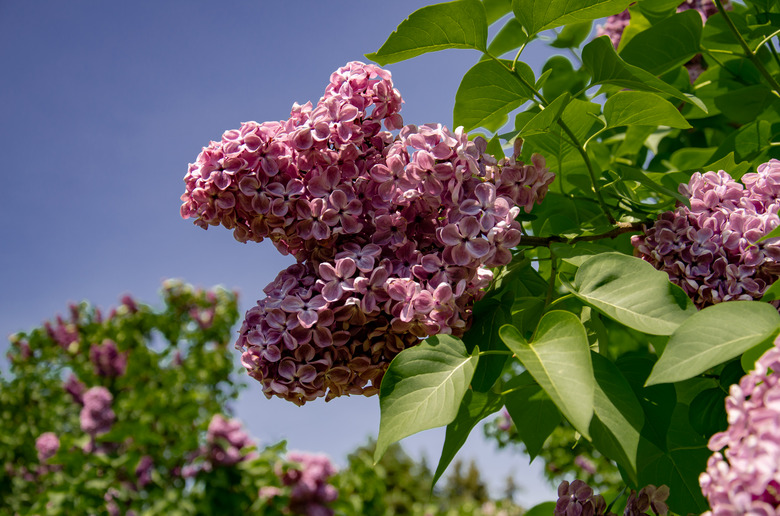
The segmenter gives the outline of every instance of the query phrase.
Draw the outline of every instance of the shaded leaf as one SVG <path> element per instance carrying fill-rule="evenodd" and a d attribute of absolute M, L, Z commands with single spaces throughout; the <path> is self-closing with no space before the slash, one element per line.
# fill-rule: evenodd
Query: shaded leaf
<path fill-rule="evenodd" d="M 700 51 L 700 45 L 702 30 L 702 21 L 698 11 L 690 9 L 657 22 L 645 30 L 635 35 L 620 51 L 620 56 L 625 62 L 642 68 L 655 75 L 662 74 L 677 66 L 684 64 Z"/>
<path fill-rule="evenodd" d="M 577 48 L 590 34 L 592 27 L 592 20 L 585 21 L 568 24 L 557 35 L 555 40 L 550 43 L 551 46 L 557 48 Z"/>
<path fill-rule="evenodd" d="M 421 8 L 409 15 L 388 38 L 377 52 L 365 56 L 382 66 L 412 58 L 425 53 L 451 48 L 474 49 L 484 52 L 487 48 L 487 20 L 484 5 L 478 0 L 457 0 L 452 2 L 436 4 Z"/>
<path fill-rule="evenodd" d="M 503 388 L 507 391 L 504 397 L 504 402 L 508 412 L 514 423 L 519 437 L 525 446 L 531 462 L 541 450 L 546 439 L 561 422 L 561 415 L 555 404 L 547 394 L 534 380 L 529 372 L 525 371 L 506 384 Z"/>
<path fill-rule="evenodd" d="M 380 389 L 380 426 L 374 458 L 378 461 L 391 444 L 420 431 L 448 424 L 456 417 L 464 395 L 467 390 L 478 361 L 477 355 L 469 356 L 464 345 L 459 339 L 446 335 L 432 336 L 417 346 L 405 349 L 394 358 L 383 378 Z"/>
<path fill-rule="evenodd" d="M 780 315 L 775 308 L 766 303 L 751 301 L 729 301 L 710 306 L 694 314 L 675 331 L 647 381 L 647 385 L 681 381 L 695 376 L 715 366 L 738 356 L 761 342 L 771 334 L 776 334 L 780 325 Z"/>
<path fill-rule="evenodd" d="M 504 324 L 509 324 L 512 320 L 511 309 L 513 305 L 514 293 L 510 291 L 504 294 L 500 299 L 493 298 L 476 303 L 473 312 L 473 326 L 463 335 L 463 341 L 469 353 L 478 348 L 482 351 L 508 350 L 498 334 L 498 330 Z M 498 354 L 485 355 L 481 357 L 471 381 L 472 388 L 477 391 L 484 392 L 489 391 L 501 374 L 505 363 L 510 357 L 508 353 L 504 355 Z"/>
<path fill-rule="evenodd" d="M 553 101 L 544 109 L 535 115 L 520 131 L 520 137 L 526 137 L 535 134 L 540 134 L 549 131 L 551 127 L 555 124 L 560 117 L 563 111 L 571 99 L 569 93 L 564 93 Z"/>

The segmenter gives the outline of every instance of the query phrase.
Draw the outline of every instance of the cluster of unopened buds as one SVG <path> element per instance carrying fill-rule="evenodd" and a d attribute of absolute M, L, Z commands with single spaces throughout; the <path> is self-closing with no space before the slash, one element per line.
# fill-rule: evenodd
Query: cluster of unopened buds
<path fill-rule="evenodd" d="M 707 516 L 723 516 L 737 514 L 773 515 L 780 513 L 780 413 L 780 336 L 771 348 L 756 362 L 755 369 L 743 377 L 738 384 L 731 385 L 729 395 L 726 399 L 726 408 L 729 425 L 726 431 L 713 435 L 707 445 L 714 453 L 709 459 L 706 472 L 701 475 L 699 479 L 703 494 L 707 497 L 712 510 Z"/>
<path fill-rule="evenodd" d="M 440 333 L 463 334 L 469 324 L 470 308 L 493 277 L 488 268 L 507 264 L 522 235 L 516 216 L 542 200 L 553 178 L 541 156 L 534 156 L 531 165 L 508 159 L 498 162 L 485 152 L 485 139 L 470 141 L 461 128 L 453 132 L 440 125 L 402 126 L 400 93 L 393 87 L 389 71 L 354 61 L 333 73 L 324 95 L 316 106 L 295 104 L 288 121 L 243 124 L 239 129 L 225 132 L 219 142 L 211 142 L 189 167 L 181 214 L 200 226 L 221 225 L 233 230 L 236 240 L 258 242 L 268 237 L 283 254 L 292 254 L 299 262 L 280 273 L 265 290 L 266 297 L 247 313 L 236 347 L 243 351 L 242 360 L 250 375 L 262 383 L 265 396 L 277 396 L 301 404 L 319 397 L 376 393 L 387 365 L 396 354 L 427 336 Z"/>
<path fill-rule="evenodd" d="M 681 286 L 699 308 L 724 301 L 759 299 L 769 285 L 780 277 L 780 237 L 757 241 L 780 224 L 780 160 L 773 159 L 757 167 L 757 172 L 745 174 L 740 184 L 724 171 L 693 174 L 689 183 L 680 185 L 680 192 L 690 198 L 690 208 L 680 205 L 675 211 L 663 213 L 655 224 L 642 235 L 633 237 L 632 241 L 640 256 L 668 274 L 672 282 Z"/>

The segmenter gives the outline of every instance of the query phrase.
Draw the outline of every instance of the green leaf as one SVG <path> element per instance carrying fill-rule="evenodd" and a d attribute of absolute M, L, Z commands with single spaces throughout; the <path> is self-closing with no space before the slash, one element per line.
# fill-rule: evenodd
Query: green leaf
<path fill-rule="evenodd" d="M 762 341 L 769 335 L 777 332 L 780 327 L 780 315 L 774 307 L 766 303 L 751 301 L 729 301 L 710 306 L 691 316 L 673 333 L 669 342 L 647 381 L 647 385 L 681 381 L 695 376 L 717 365 L 736 357 Z"/>
<path fill-rule="evenodd" d="M 482 393 L 468 390 L 464 397 L 457 415 L 454 421 L 447 425 L 444 444 L 437 468 L 433 478 L 434 486 L 457 453 L 466 441 L 473 428 L 483 419 L 501 409 L 503 401 L 501 396 L 493 392 Z"/>
<path fill-rule="evenodd" d="M 507 351 L 507 355 L 497 354 L 485 355 L 481 357 L 471 381 L 472 389 L 481 392 L 489 391 L 501 374 L 504 366 L 509 357 L 508 350 L 498 335 L 498 331 L 501 326 L 512 321 L 511 309 L 513 304 L 514 296 L 513 292 L 508 292 L 502 296 L 500 301 L 494 298 L 486 299 L 476 303 L 473 310 L 473 326 L 463 335 L 463 341 L 469 351 L 478 348 L 482 351 L 495 351 L 500 350 Z"/>
<path fill-rule="evenodd" d="M 592 27 L 592 20 L 585 21 L 573 23 L 566 25 L 556 37 L 556 39 L 550 43 L 551 46 L 557 48 L 577 48 L 590 34 Z"/>
<path fill-rule="evenodd" d="M 774 301 L 780 299 L 780 281 L 775 281 L 771 286 L 766 289 L 761 300 L 761 301 L 765 302 L 769 302 Z"/>
<path fill-rule="evenodd" d="M 544 502 L 533 507 L 527 511 L 523 513 L 526 516 L 549 516 L 554 513 L 556 506 L 556 502 L 551 501 L 549 502 Z"/>
<path fill-rule="evenodd" d="M 653 335 L 670 335 L 686 320 L 697 312 L 689 297 L 677 286 L 670 282 L 666 273 L 657 270 L 650 264 L 640 259 L 618 253 L 604 253 L 588 259 L 578 270 L 572 283 L 561 276 L 563 285 L 584 302 L 624 325 L 639 331 Z"/>
<path fill-rule="evenodd" d="M 685 129 L 692 127 L 681 114 L 674 105 L 654 93 L 638 91 L 621 91 L 608 98 L 604 105 L 604 114 L 609 127 L 628 126 L 632 125 L 641 126 L 666 126 L 674 128 Z"/>
<path fill-rule="evenodd" d="M 656 92 L 665 94 L 696 106 L 706 112 L 706 107 L 699 99 L 694 96 L 683 93 L 659 79 L 649 72 L 643 69 L 627 63 L 617 55 L 608 37 L 604 36 L 593 40 L 584 47 L 582 53 L 583 65 L 591 72 L 593 85 L 600 84 L 610 84 L 635 90 Z"/>
<path fill-rule="evenodd" d="M 725 156 L 714 162 L 708 164 L 701 168 L 701 172 L 723 170 L 728 171 L 732 178 L 737 179 L 741 178 L 750 168 L 750 163 L 746 161 L 737 164 L 734 157 L 735 156 L 734 152 L 730 152 Z"/>
<path fill-rule="evenodd" d="M 487 51 L 494 56 L 499 56 L 511 50 L 519 48 L 522 44 L 526 42 L 528 38 L 519 22 L 513 17 L 503 26 L 490 43 Z M 482 59 L 491 59 L 485 55 Z"/>
<path fill-rule="evenodd" d="M 615 365 L 605 357 L 595 352 L 591 352 L 594 374 L 596 381 L 594 396 L 594 416 L 590 424 L 590 431 L 594 446 L 605 456 L 617 462 L 629 475 L 635 483 L 637 476 L 637 464 L 636 460 L 640 438 L 640 434 L 644 424 L 644 414 L 641 406 L 629 384 Z"/>
<path fill-rule="evenodd" d="M 728 92 L 715 98 L 715 106 L 731 121 L 741 124 L 752 122 L 773 102 L 777 99 L 770 88 L 762 84 L 756 84 Z"/>
<path fill-rule="evenodd" d="M 572 23 L 588 21 L 612 15 L 622 11 L 630 4 L 632 0 L 513 0 L 512 7 L 515 16 L 526 29 L 528 33 L 532 35 L 544 30 Z"/>
<path fill-rule="evenodd" d="M 484 5 L 478 0 L 457 0 L 452 2 L 430 5 L 417 10 L 404 20 L 376 53 L 366 54 L 366 58 L 374 61 L 382 66 L 412 58 L 422 54 L 451 48 L 472 49 L 486 51 L 487 47 L 488 26 Z"/>
<path fill-rule="evenodd" d="M 550 127 L 557 122 L 565 108 L 571 99 L 570 93 L 564 93 L 553 101 L 544 109 L 538 113 L 520 130 L 519 134 L 522 138 L 530 135 L 539 134 L 549 131 Z"/>
<path fill-rule="evenodd" d="M 760 238 L 757 242 L 758 243 L 769 239 L 776 238 L 780 237 L 780 226 L 777 226 L 768 233 Z"/>
<path fill-rule="evenodd" d="M 488 25 L 494 23 L 507 14 L 510 13 L 512 9 L 511 0 L 483 0 L 483 4 L 486 12 Z"/>
<path fill-rule="evenodd" d="M 456 94 L 454 110 L 454 121 L 456 126 L 463 125 L 467 132 L 479 126 L 494 132 L 502 126 L 508 113 L 532 98 L 533 92 L 525 86 L 517 76 L 505 68 L 512 65 L 511 61 L 502 60 L 505 66 L 493 60 L 477 62 L 464 76 Z M 530 84 L 534 84 L 534 74 L 528 65 L 518 61 L 516 71 Z"/>
<path fill-rule="evenodd" d="M 528 343 L 514 326 L 504 325 L 499 331 L 500 336 L 526 369 L 551 398 L 558 408 L 580 434 L 589 439 L 589 426 L 593 413 L 594 379 L 586 331 L 577 316 L 569 312 L 557 311 L 550 311 L 543 316 L 538 326 L 532 342 Z"/>
<path fill-rule="evenodd" d="M 547 438 L 561 422 L 561 415 L 555 404 L 547 394 L 534 380 L 529 371 L 525 371 L 505 385 L 504 403 L 511 418 L 515 425 L 518 435 L 524 444 L 530 460 L 532 462 L 541 450 Z"/>
<path fill-rule="evenodd" d="M 690 405 L 690 409 L 689 420 L 692 428 L 702 437 L 708 438 L 718 432 L 726 430 L 728 425 L 725 407 L 725 402 L 726 392 L 719 387 L 702 390 L 692 401 Z"/>
<path fill-rule="evenodd" d="M 772 138 L 772 124 L 766 120 L 757 120 L 743 126 L 726 137 L 712 156 L 711 160 L 719 160 L 733 151 L 735 160 L 742 161 L 750 161 L 762 151 L 770 145 Z"/>
<path fill-rule="evenodd" d="M 756 361 L 770 348 L 774 347 L 774 342 L 778 336 L 774 333 L 770 333 L 763 341 L 743 353 L 740 360 L 741 368 L 745 371 L 750 371 L 754 369 Z"/>
<path fill-rule="evenodd" d="M 638 182 L 638 183 L 655 192 L 675 199 L 685 205 L 690 207 L 690 199 L 678 192 L 665 187 L 653 180 L 642 170 L 624 165 L 619 165 L 618 169 L 622 178 Z"/>
<path fill-rule="evenodd" d="M 654 75 L 659 75 L 685 63 L 699 52 L 702 30 L 701 17 L 697 10 L 691 9 L 662 20 L 656 23 L 649 28 L 635 35 L 620 51 L 620 56 L 625 62 L 642 68 Z"/>
<path fill-rule="evenodd" d="M 405 349 L 394 358 L 383 378 L 380 389 L 380 428 L 374 457 L 377 462 L 391 444 L 420 431 L 449 424 L 457 415 L 461 402 L 470 382 L 478 361 L 477 355 L 469 356 L 463 343 L 459 339 L 446 335 L 432 336 L 417 346 Z"/>

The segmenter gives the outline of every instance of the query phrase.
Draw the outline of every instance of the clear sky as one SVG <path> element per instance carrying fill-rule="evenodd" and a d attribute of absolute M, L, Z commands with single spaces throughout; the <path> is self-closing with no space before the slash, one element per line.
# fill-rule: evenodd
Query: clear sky
<path fill-rule="evenodd" d="M 120 295 L 128 291 L 142 301 L 156 305 L 162 279 L 179 278 L 199 286 L 223 285 L 240 290 L 242 313 L 256 302 L 266 284 L 292 260 L 280 255 L 269 242 L 240 244 L 223 227 L 204 231 L 178 216 L 183 175 L 204 145 L 245 121 L 285 120 L 293 103 L 319 100 L 332 71 L 377 49 L 408 14 L 428 3 L 422 0 L 232 1 L 107 2 L 95 0 L 0 2 L 0 140 L 3 144 L 5 202 L 1 204 L 0 255 L 0 335 L 34 327 L 59 312 L 64 314 L 68 301 L 88 300 L 104 308 L 115 306 Z M 341 463 L 346 453 L 378 432 L 378 398 L 353 397 L 308 404 L 301 408 L 279 400 L 268 401 L 253 382 L 235 408 L 255 437 L 267 445 L 286 437 L 290 448 L 325 452 Z M 460 78 L 480 57 L 475 51 L 453 50 L 427 55 L 388 67 L 406 102 L 402 112 L 406 123 L 440 122 L 452 126 L 452 107 Z M 524 455 L 496 451 L 477 429 L 459 455 L 465 460 L 474 458 L 497 492 L 510 472 L 524 488 L 520 501 L 527 506 L 556 497 L 541 478 L 537 462 L 529 468 Z M 442 431 L 430 431 L 403 441 L 414 457 L 424 453 L 435 466 L 444 436 Z M 537 74 L 546 55 L 525 52 Z M 0 342 L 3 356 L 8 342 Z"/>

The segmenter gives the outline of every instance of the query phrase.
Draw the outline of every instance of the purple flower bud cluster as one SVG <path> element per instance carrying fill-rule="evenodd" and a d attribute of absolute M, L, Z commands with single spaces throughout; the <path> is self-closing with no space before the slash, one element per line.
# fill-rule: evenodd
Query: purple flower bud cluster
<path fill-rule="evenodd" d="M 708 446 L 714 453 L 708 461 L 706 472 L 701 475 L 699 479 L 703 494 L 707 497 L 712 510 L 709 515 L 720 516 L 740 514 L 773 515 L 780 514 L 780 336 L 771 348 L 756 362 L 755 369 L 743 377 L 738 384 L 733 384 L 725 401 L 729 425 L 726 431 L 715 434 L 710 440 Z"/>
<path fill-rule="evenodd" d="M 606 504 L 604 498 L 600 495 L 595 495 L 592 488 L 582 480 L 577 479 L 570 483 L 566 480 L 562 481 L 557 490 L 559 496 L 554 511 L 554 516 L 585 516 L 604 515 L 606 508 Z"/>
<path fill-rule="evenodd" d="M 297 467 L 288 469 L 281 477 L 282 485 L 291 487 L 289 508 L 293 514 L 302 514 L 308 516 L 330 516 L 334 512 L 326 505 L 338 499 L 338 492 L 335 487 L 326 482 L 336 471 L 327 456 L 294 451 L 287 454 L 287 461 L 297 463 Z M 269 495 L 261 491 L 261 495 Z"/>
<path fill-rule="evenodd" d="M 113 397 L 106 387 L 98 386 L 89 389 L 83 395 L 83 401 L 84 405 L 80 413 L 80 425 L 82 430 L 92 436 L 107 433 L 111 428 L 117 417 L 111 407 Z"/>
<path fill-rule="evenodd" d="M 215 414 L 209 424 L 207 431 L 207 445 L 203 452 L 211 466 L 232 466 L 248 457 L 242 450 L 243 448 L 256 445 L 242 428 L 239 420 L 225 418 L 219 414 Z"/>
<path fill-rule="evenodd" d="M 59 449 L 60 443 L 58 436 L 52 432 L 45 432 L 38 437 L 35 444 L 38 455 L 38 459 L 40 462 L 44 462 L 55 455 Z"/>
<path fill-rule="evenodd" d="M 83 405 L 83 396 L 86 389 L 85 384 L 78 379 L 72 372 L 66 381 L 63 385 L 64 390 L 70 395 L 74 402 Z"/>
<path fill-rule="evenodd" d="M 127 365 L 127 354 L 118 352 L 116 343 L 112 340 L 106 338 L 101 345 L 93 344 L 90 349 L 89 356 L 94 368 L 96 375 L 106 377 L 116 377 L 124 375 Z"/>
<path fill-rule="evenodd" d="M 282 272 L 265 290 L 266 298 L 248 311 L 236 347 L 244 351 L 242 360 L 250 375 L 262 383 L 266 396 L 278 396 L 300 404 L 325 395 L 327 399 L 346 394 L 374 394 L 389 361 L 400 351 L 437 332 L 461 335 L 467 327 L 472 305 L 493 276 L 486 268 L 507 264 L 521 236 L 519 223 L 514 220 L 522 206 L 527 212 L 543 198 L 553 177 L 541 156 L 534 156 L 530 166 L 508 159 L 499 163 L 485 152 L 485 140 L 470 141 L 460 128 L 454 132 L 440 125 L 401 126 L 401 96 L 393 86 L 389 71 L 354 61 L 336 71 L 316 107 L 295 105 L 287 122 L 246 123 L 206 147 L 185 176 L 186 188 L 181 213 L 203 227 L 220 224 L 232 230 L 239 241 L 271 239 L 280 252 L 293 254 L 299 262 Z M 400 130 L 397 137 L 381 128 Z"/>
<path fill-rule="evenodd" d="M 743 175 L 742 184 L 735 181 L 724 171 L 693 174 L 689 183 L 680 185 L 680 192 L 689 198 L 691 207 L 680 206 L 674 211 L 661 214 L 658 221 L 642 235 L 634 236 L 631 241 L 640 256 L 660 270 L 667 272 L 672 282 L 681 286 L 699 308 L 725 301 L 758 299 L 780 275 L 780 237 L 757 243 L 760 238 L 779 225 L 780 193 L 780 161 L 773 159 L 757 167 L 757 172 Z"/>

